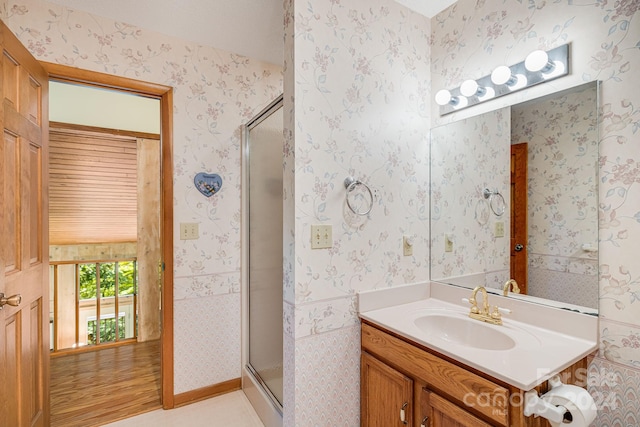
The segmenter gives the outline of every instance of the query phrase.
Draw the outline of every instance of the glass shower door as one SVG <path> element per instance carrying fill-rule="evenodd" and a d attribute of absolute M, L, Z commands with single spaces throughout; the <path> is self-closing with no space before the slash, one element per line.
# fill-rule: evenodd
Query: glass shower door
<path fill-rule="evenodd" d="M 282 195 L 283 157 L 283 122 L 282 101 L 279 101 L 248 125 L 247 151 L 248 155 L 248 279 L 248 369 L 261 384 L 272 400 L 281 408 L 283 399 L 283 322 L 282 318 L 283 296 L 283 199 Z"/>

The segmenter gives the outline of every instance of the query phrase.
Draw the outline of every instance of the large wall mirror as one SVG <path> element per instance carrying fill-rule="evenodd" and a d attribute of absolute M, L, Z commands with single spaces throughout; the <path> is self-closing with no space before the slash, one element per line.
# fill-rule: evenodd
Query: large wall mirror
<path fill-rule="evenodd" d="M 505 283 L 514 277 L 522 291 L 520 295 L 510 295 L 539 302 L 548 302 L 586 312 L 596 312 L 598 300 L 598 124 L 599 87 L 596 81 L 571 89 L 434 128 L 431 136 L 431 280 L 467 287 L 482 285 L 502 292 Z"/>

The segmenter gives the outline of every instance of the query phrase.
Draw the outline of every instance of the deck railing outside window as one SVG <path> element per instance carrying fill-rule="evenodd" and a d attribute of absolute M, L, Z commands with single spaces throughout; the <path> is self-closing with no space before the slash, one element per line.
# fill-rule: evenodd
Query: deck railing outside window
<path fill-rule="evenodd" d="M 87 345 L 97 345 L 135 339 L 137 335 L 137 264 L 135 259 L 120 260 L 82 261 L 51 262 L 51 306 L 50 310 L 51 328 L 51 351 L 83 347 Z"/>

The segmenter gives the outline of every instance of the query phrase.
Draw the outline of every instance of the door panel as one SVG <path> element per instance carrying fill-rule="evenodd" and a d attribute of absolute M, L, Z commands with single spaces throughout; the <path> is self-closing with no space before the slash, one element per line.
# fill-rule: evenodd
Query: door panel
<path fill-rule="evenodd" d="M 0 116 L 3 137 L 0 143 L 0 225 L 3 243 L 0 253 L 0 292 L 6 296 L 21 295 L 21 301 L 15 306 L 5 304 L 0 312 L 0 374 L 2 379 L 0 389 L 0 408 L 3 418 L 12 426 L 44 426 L 49 424 L 48 409 L 48 378 L 49 324 L 45 310 L 48 306 L 48 257 L 47 222 L 46 178 L 47 134 L 47 106 L 46 97 L 48 85 L 47 75 L 40 65 L 19 42 L 4 24 L 0 22 L 0 38 L 3 51 L 0 73 L 2 77 Z"/>
<path fill-rule="evenodd" d="M 20 425 L 19 421 L 20 419 L 18 410 L 20 397 L 17 392 L 19 383 L 18 382 L 20 370 L 20 360 L 19 343 L 21 334 L 20 329 L 20 317 L 15 314 L 5 319 L 3 343 L 5 350 L 5 369 L 2 370 L 4 380 L 5 395 L 3 401 L 3 413 L 6 417 L 7 425 Z M 14 389 L 15 393 L 8 393 L 6 392 Z"/>
<path fill-rule="evenodd" d="M 12 110 L 17 110 L 18 100 L 18 78 L 19 68 L 18 64 L 9 54 L 9 52 L 3 50 L 3 59 L 2 63 L 3 73 L 2 71 L 3 79 L 3 94 L 5 101 L 11 103 Z M 2 33 L 6 32 L 5 29 L 3 25 Z"/>
<path fill-rule="evenodd" d="M 3 214 L 4 218 L 3 231 L 4 236 L 3 240 L 7 242 L 4 252 L 5 272 L 7 274 L 19 269 L 20 260 L 18 255 L 20 251 L 19 217 L 18 213 L 19 209 L 19 184 L 20 180 L 18 167 L 20 163 L 18 141 L 16 137 L 10 133 L 5 132 L 3 141 L 4 163 L 3 171 L 4 191 L 3 197 L 4 205 Z"/>
<path fill-rule="evenodd" d="M 511 146 L 511 233 L 510 250 L 511 260 L 510 264 L 511 278 L 516 280 L 519 286 L 521 293 L 527 294 L 528 283 L 528 258 L 527 254 L 528 234 L 527 220 L 528 212 L 528 188 L 527 175 L 528 143 L 519 143 Z"/>
<path fill-rule="evenodd" d="M 41 192 L 42 188 L 40 184 L 42 181 L 42 164 L 41 147 L 30 143 L 29 148 L 29 182 L 30 186 L 29 191 L 29 232 L 30 236 L 29 241 L 29 260 L 31 265 L 42 261 L 43 250 L 42 245 L 42 196 Z"/>
<path fill-rule="evenodd" d="M 367 353 L 363 352 L 361 356 L 361 427 L 403 427 L 412 425 L 413 407 L 413 380 Z"/>

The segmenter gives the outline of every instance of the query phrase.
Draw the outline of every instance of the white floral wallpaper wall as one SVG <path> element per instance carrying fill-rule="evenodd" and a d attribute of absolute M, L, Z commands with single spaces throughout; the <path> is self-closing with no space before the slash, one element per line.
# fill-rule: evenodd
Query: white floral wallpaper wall
<path fill-rule="evenodd" d="M 528 151 L 528 293 L 537 296 L 597 308 L 598 292 L 598 252 L 598 202 L 597 198 L 598 148 L 599 141 L 597 111 L 597 88 L 595 84 L 578 88 L 573 92 L 526 103 L 512 107 L 511 126 L 512 143 L 526 142 Z"/>
<path fill-rule="evenodd" d="M 487 273 L 499 274 L 506 279 L 509 274 L 510 234 L 509 228 L 510 220 L 509 198 L 510 188 L 510 108 L 505 108 L 431 129 L 431 279 L 455 283 L 459 276 L 480 275 Z M 490 201 L 483 196 L 486 188 L 504 195 L 502 200 L 496 194 Z M 496 237 L 495 226 L 500 221 L 504 227 L 504 236 Z M 445 251 L 445 234 L 452 240 L 452 252 Z"/>
<path fill-rule="evenodd" d="M 176 352 L 176 392 L 186 391 L 226 379 L 239 372 L 239 355 L 219 354 L 225 361 L 237 357 L 237 367 L 224 368 L 225 374 L 216 373 L 210 341 L 218 339 L 194 328 L 193 319 L 218 327 L 226 311 L 214 312 L 223 298 L 233 299 L 228 311 L 239 301 L 239 124 L 273 99 L 284 85 L 285 99 L 285 425 L 358 425 L 358 328 L 353 304 L 355 291 L 425 280 L 428 276 L 428 127 L 475 115 L 595 79 L 603 80 L 599 168 L 600 272 L 600 351 L 589 370 L 590 389 L 602 404 L 596 426 L 639 425 L 640 419 L 636 405 L 640 392 L 640 226 L 640 164 L 638 144 L 640 86 L 635 78 L 640 67 L 638 0 L 497 0 L 463 0 L 430 20 L 386 0 L 285 1 L 285 83 L 277 67 L 36 0 L 2 1 L 2 18 L 38 59 L 172 85 L 175 89 L 175 221 L 201 222 L 202 239 L 189 245 L 176 239 L 176 312 L 185 314 L 176 320 L 175 331 L 188 348 Z M 518 63 L 532 49 L 547 48 L 571 42 L 572 75 L 440 119 L 430 92 L 457 85 L 464 79 L 487 75 L 496 65 Z M 377 196 L 370 216 L 353 216 L 344 208 L 344 176 L 353 175 L 372 186 Z M 198 195 L 191 182 L 192 173 L 211 168 L 225 176 L 221 197 L 205 200 Z M 310 224 L 333 224 L 334 245 L 330 250 L 313 251 L 309 249 Z M 401 257 L 402 234 L 416 235 L 414 257 Z M 239 339 L 229 315 L 227 339 Z"/>
<path fill-rule="evenodd" d="M 427 280 L 429 272 L 427 242 L 429 219 L 428 185 L 429 73 L 429 20 L 389 0 L 338 0 L 322 1 L 290 0 L 285 2 L 285 132 L 287 136 L 285 162 L 285 233 L 292 237 L 285 245 L 285 357 L 292 362 L 285 370 L 285 421 L 286 426 L 337 425 L 359 425 L 359 328 L 355 304 L 355 292 Z M 362 217 L 351 213 L 346 206 L 344 180 L 347 175 L 362 180 L 377 194 L 370 214 Z M 315 251 L 310 248 L 310 228 L 311 224 L 331 224 L 333 228 L 333 248 Z M 414 256 L 402 256 L 402 236 L 414 236 Z"/>
<path fill-rule="evenodd" d="M 1 17 L 22 42 L 40 60 L 172 86 L 174 90 L 174 239 L 174 278 L 175 392 L 181 393 L 240 377 L 240 127 L 282 92 L 282 71 L 280 67 L 174 38 L 39 0 L 2 1 Z M 217 173 L 224 179 L 221 191 L 211 198 L 204 198 L 193 185 L 193 176 L 199 172 Z M 201 238 L 182 242 L 177 234 L 179 222 L 198 222 Z"/>
<path fill-rule="evenodd" d="M 602 81 L 602 114 L 599 162 L 600 280 L 600 351 L 590 367 L 590 389 L 601 405 L 595 426 L 623 426 L 640 425 L 640 415 L 636 404 L 640 391 L 640 264 L 637 257 L 640 252 L 640 164 L 638 131 L 640 127 L 640 87 L 637 83 L 637 75 L 640 68 L 640 3 L 636 0 L 602 1 L 560 0 L 552 2 L 537 0 L 526 1 L 518 0 L 487 1 L 481 0 L 460 0 L 454 5 L 432 19 L 432 91 L 459 85 L 463 79 L 487 76 L 497 65 L 519 63 L 530 51 L 540 48 L 547 49 L 566 43 L 571 43 L 571 75 L 555 81 L 442 118 L 433 114 L 434 125 L 504 106 L 597 79 Z"/>

